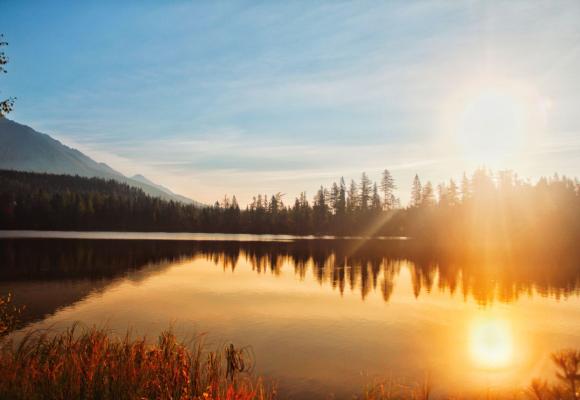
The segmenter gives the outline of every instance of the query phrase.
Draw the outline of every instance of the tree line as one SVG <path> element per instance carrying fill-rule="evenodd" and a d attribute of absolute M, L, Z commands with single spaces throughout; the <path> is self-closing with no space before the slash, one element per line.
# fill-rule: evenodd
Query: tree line
<path fill-rule="evenodd" d="M 580 238 L 580 185 L 578 180 L 556 175 L 533 182 L 521 179 L 511 171 L 492 172 L 483 168 L 477 170 L 470 176 L 464 174 L 459 185 L 450 180 L 435 187 L 429 182 L 422 183 L 418 175 L 414 176 L 409 204 L 403 207 L 395 195 L 396 183 L 388 169 L 383 172 L 380 182 L 374 183 L 364 172 L 358 182 L 351 180 L 348 185 L 343 178 L 328 187 L 321 186 L 311 200 L 304 191 L 287 205 L 281 192 L 271 195 L 257 194 L 245 208 L 241 208 L 235 197 L 226 196 L 211 206 L 198 207 L 147 196 L 142 190 L 112 180 L 0 170 L 0 229 L 57 229 L 72 230 L 175 231 L 234 233 L 326 235 L 404 236 L 429 238 L 451 246 L 461 243 L 488 243 L 539 240 L 543 242 L 566 242 Z"/>

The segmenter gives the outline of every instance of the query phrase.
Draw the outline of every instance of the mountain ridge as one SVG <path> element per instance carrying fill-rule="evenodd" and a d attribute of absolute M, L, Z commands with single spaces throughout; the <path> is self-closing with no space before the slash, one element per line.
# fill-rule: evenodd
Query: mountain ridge
<path fill-rule="evenodd" d="M 135 181 L 141 182 L 148 185 L 152 186 L 170 195 L 176 197 L 178 200 L 181 199 L 183 200 L 181 201 L 186 203 L 191 200 L 191 199 L 176 193 L 164 186 L 156 183 L 150 180 L 143 175 L 141 174 L 136 174 L 129 178 Z"/>
<path fill-rule="evenodd" d="M 203 206 L 203 204 L 196 201 L 175 193 L 161 185 L 155 183 L 141 175 L 134 175 L 139 178 L 125 176 L 105 163 L 96 161 L 78 150 L 64 144 L 45 133 L 39 132 L 28 126 L 5 118 L 0 118 L 0 169 L 47 173 L 73 175 L 111 179 L 142 189 L 148 195 L 170 201 L 176 201 L 182 203 Z"/>

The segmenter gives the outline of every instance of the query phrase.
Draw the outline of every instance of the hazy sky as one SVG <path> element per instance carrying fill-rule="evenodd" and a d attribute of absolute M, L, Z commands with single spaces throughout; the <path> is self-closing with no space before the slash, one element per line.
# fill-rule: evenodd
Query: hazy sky
<path fill-rule="evenodd" d="M 580 167 L 580 1 L 518 1 L 332 2 L 298 1 L 285 2 L 137 1 L 60 2 L 0 0 L 0 30 L 8 41 L 9 73 L 0 78 L 1 96 L 18 96 L 12 119 L 49 134 L 128 175 L 140 173 L 183 194 L 208 203 L 227 194 L 236 194 L 243 204 L 255 193 L 286 192 L 288 202 L 302 189 L 312 196 L 320 184 L 327 185 L 341 176 L 358 179 L 362 170 L 377 180 L 382 169 L 391 168 L 405 201 L 414 174 L 437 183 L 484 163 L 494 168 L 511 168 L 530 178 L 557 172 L 577 176 Z"/>

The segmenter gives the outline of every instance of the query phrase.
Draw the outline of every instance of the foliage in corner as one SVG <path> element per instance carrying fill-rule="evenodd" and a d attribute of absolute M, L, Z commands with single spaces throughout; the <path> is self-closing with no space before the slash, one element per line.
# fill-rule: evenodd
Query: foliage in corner
<path fill-rule="evenodd" d="M 11 97 L 0 101 L 0 118 L 4 117 L 7 114 L 12 111 L 14 104 L 15 98 Z M 8 42 L 4 41 L 4 35 L 0 34 L 0 73 L 7 73 L 5 66 L 9 60 L 5 53 L 1 49 L 3 46 L 7 46 Z"/>

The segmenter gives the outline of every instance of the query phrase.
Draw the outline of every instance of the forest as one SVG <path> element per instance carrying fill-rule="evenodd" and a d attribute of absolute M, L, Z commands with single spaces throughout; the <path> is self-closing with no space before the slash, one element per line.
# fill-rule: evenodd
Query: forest
<path fill-rule="evenodd" d="M 12 171 L 0 171 L 0 229 L 155 231 L 186 232 L 321 235 L 399 236 L 428 239 L 431 243 L 447 246 L 464 245 L 516 247 L 524 243 L 544 246 L 573 246 L 580 238 L 580 184 L 578 180 L 556 175 L 534 182 L 524 181 L 511 171 L 492 172 L 482 167 L 469 176 L 465 173 L 459 185 L 452 180 L 434 187 L 429 181 L 423 184 L 417 174 L 413 180 L 410 204 L 403 207 L 395 196 L 396 183 L 388 170 L 384 171 L 380 182 L 374 184 L 364 172 L 359 182 L 352 181 L 347 185 L 342 178 L 327 188 L 321 186 L 311 200 L 304 191 L 291 204 L 286 204 L 280 192 L 271 196 L 259 194 L 243 209 L 234 197 L 225 197 L 211 206 L 197 207 L 150 197 L 140 190 L 112 180 Z"/>

